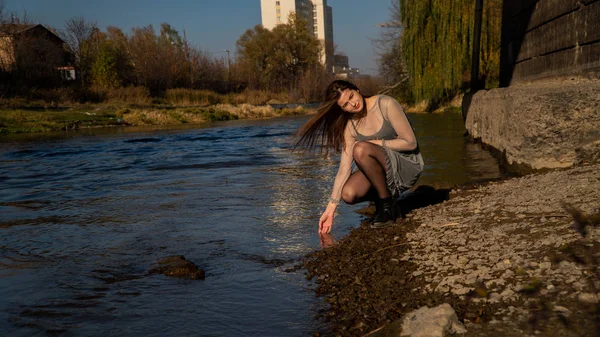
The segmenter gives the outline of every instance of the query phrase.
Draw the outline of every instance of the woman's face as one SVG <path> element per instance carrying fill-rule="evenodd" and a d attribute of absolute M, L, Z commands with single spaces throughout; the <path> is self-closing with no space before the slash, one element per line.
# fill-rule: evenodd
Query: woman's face
<path fill-rule="evenodd" d="M 337 102 L 340 107 L 345 111 L 351 113 L 356 113 L 361 111 L 364 107 L 364 100 L 361 94 L 357 90 L 351 89 L 345 89 L 341 94 Z"/>

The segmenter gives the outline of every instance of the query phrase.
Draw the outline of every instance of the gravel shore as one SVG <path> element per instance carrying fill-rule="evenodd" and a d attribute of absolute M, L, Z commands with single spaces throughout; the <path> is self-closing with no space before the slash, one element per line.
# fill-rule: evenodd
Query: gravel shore
<path fill-rule="evenodd" d="M 408 313 L 424 306 L 432 307 L 445 303 L 451 304 L 467 331 L 463 336 L 600 336 L 600 229 L 597 224 L 600 217 L 600 163 L 529 175 L 462 189 L 444 190 L 422 187 L 404 200 L 405 211 L 414 208 L 393 226 L 381 229 L 370 229 L 367 220 L 334 246 L 311 254 L 303 261 L 309 278 L 316 279 L 318 295 L 323 296 L 329 307 L 321 316 L 329 322 L 330 329 L 316 334 L 350 336 L 363 335 L 382 327 L 379 335 L 396 335 L 399 331 L 399 320 Z"/>

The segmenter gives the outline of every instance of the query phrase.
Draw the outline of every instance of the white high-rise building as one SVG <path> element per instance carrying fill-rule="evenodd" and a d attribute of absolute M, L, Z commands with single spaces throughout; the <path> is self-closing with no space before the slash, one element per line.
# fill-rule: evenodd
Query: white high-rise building
<path fill-rule="evenodd" d="M 327 0 L 261 0 L 261 9 L 262 23 L 263 27 L 270 30 L 279 24 L 286 24 L 290 13 L 292 12 L 306 20 L 309 24 L 310 30 L 313 34 L 321 43 L 322 48 L 321 63 L 325 66 L 327 70 L 331 71 L 333 63 L 333 31 L 332 8 L 327 5 Z"/>

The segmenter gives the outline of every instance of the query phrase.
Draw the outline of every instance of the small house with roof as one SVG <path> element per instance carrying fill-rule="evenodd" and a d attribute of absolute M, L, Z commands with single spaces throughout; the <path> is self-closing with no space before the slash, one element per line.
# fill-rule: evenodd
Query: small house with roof
<path fill-rule="evenodd" d="M 0 71 L 9 72 L 16 70 L 24 71 L 28 73 L 34 73 L 45 77 L 56 76 L 59 72 L 63 79 L 75 79 L 75 69 L 73 66 L 73 56 L 64 40 L 59 37 L 56 33 L 40 24 L 19 24 L 9 23 L 7 24 L 0 24 Z"/>

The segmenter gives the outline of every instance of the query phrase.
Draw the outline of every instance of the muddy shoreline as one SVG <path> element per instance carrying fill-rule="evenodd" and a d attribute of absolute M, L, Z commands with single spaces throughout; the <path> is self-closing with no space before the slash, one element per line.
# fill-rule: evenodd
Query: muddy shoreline
<path fill-rule="evenodd" d="M 451 190 L 438 190 L 423 185 L 401 203 L 408 217 L 397 221 L 393 227 L 370 230 L 367 220 L 332 247 L 309 254 L 303 261 L 307 277 L 316 283 L 316 293 L 329 305 L 317 318 L 327 321 L 329 329 L 314 334 L 332 336 L 361 336 L 380 328 L 376 336 L 399 335 L 399 320 L 408 313 L 424 306 L 433 307 L 449 302 L 468 331 L 462 336 L 600 336 L 600 229 L 597 224 L 600 212 L 600 163 L 535 174 Z M 583 236 L 581 223 L 591 219 Z"/>

